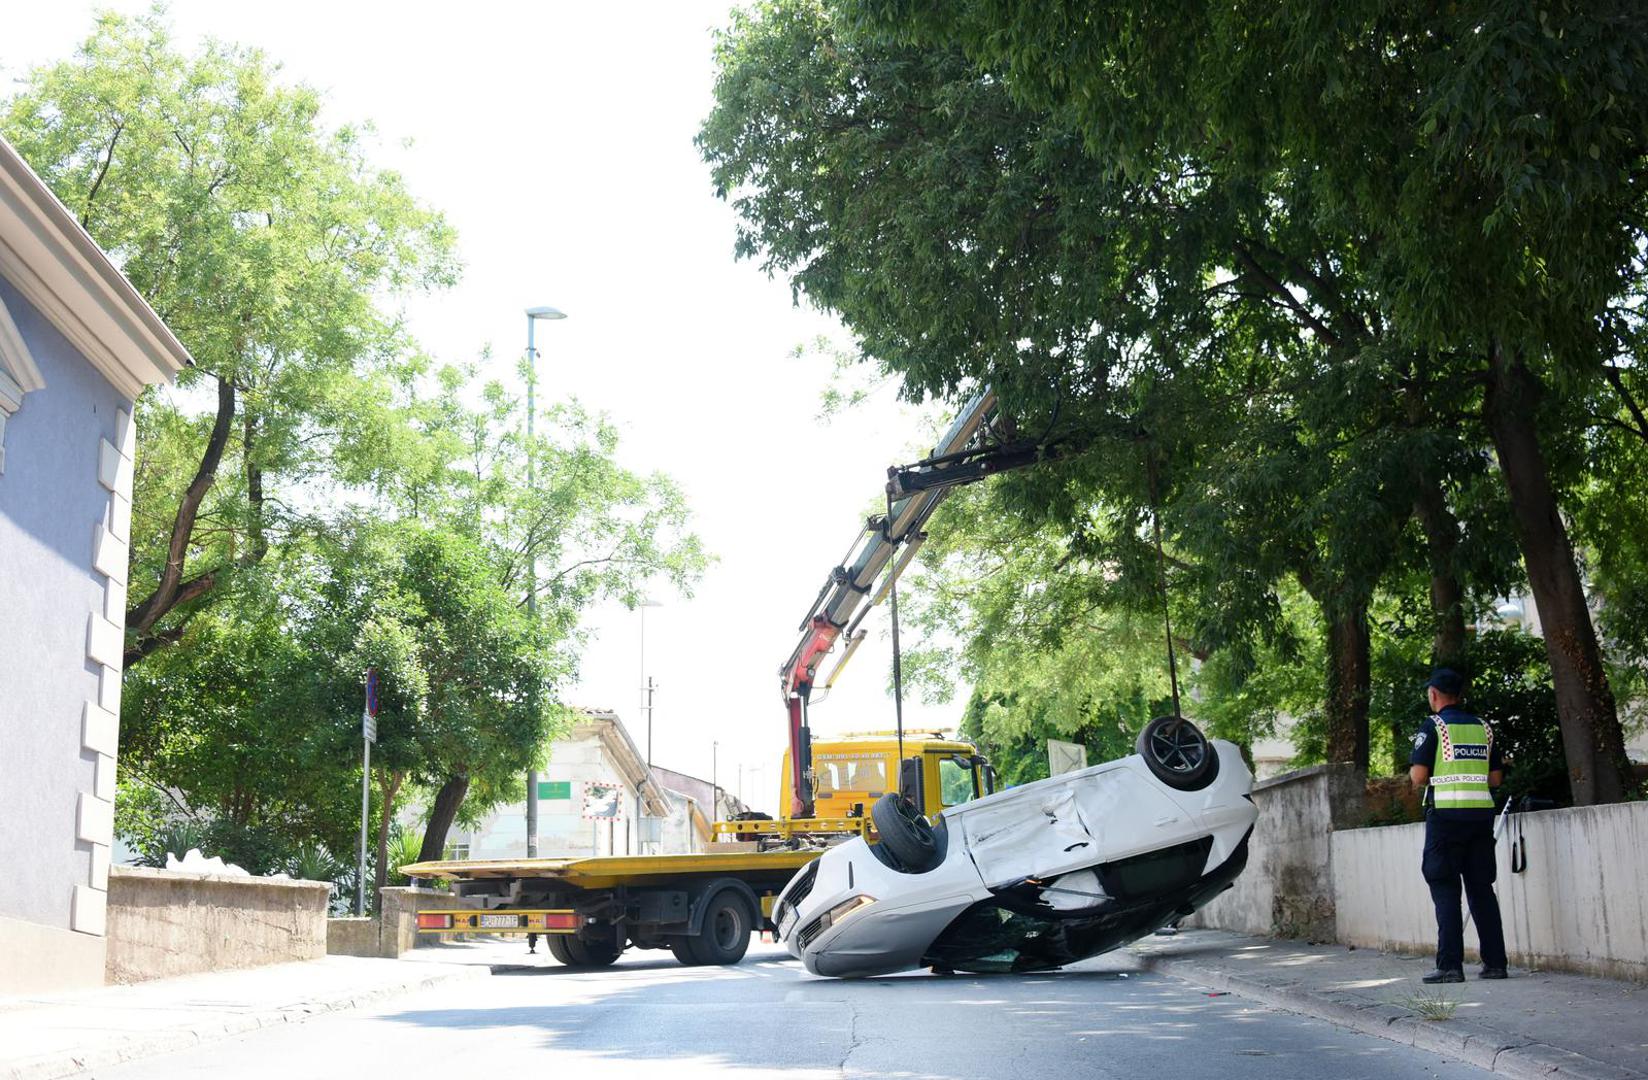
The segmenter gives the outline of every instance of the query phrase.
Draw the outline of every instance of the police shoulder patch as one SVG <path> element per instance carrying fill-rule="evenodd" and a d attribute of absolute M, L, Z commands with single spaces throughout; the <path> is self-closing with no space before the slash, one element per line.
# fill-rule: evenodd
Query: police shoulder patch
<path fill-rule="evenodd" d="M 1412 745 L 1417 748 L 1423 745 L 1426 740 L 1427 734 L 1423 729 L 1415 733 L 1412 738 Z"/>

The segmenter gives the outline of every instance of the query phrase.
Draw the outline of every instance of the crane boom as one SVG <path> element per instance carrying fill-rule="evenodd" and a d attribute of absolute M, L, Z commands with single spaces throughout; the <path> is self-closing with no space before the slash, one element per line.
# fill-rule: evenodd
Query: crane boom
<path fill-rule="evenodd" d="M 988 387 L 972 398 L 962 409 L 928 457 L 912 465 L 888 469 L 888 513 L 870 518 L 840 565 L 833 568 L 798 628 L 801 637 L 779 674 L 789 716 L 791 818 L 813 816 L 810 743 L 806 712 L 818 679 L 818 669 L 844 632 L 848 639 L 843 654 L 822 686 L 827 691 L 868 632 L 859 627 L 870 610 L 884 599 L 892 584 L 908 566 L 925 535 L 921 530 L 952 488 L 981 480 L 995 473 L 1049 459 L 1063 452 L 1058 444 L 1029 441 L 993 442 L 997 395 Z"/>

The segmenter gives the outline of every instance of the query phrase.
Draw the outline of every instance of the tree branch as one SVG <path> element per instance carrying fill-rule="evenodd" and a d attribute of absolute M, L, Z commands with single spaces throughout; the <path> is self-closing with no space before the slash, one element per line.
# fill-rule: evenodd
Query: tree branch
<path fill-rule="evenodd" d="M 1620 368 L 1610 364 L 1604 364 L 1603 369 L 1605 376 L 1610 384 L 1616 391 L 1635 420 L 1635 426 L 1618 424 L 1626 430 L 1631 431 L 1644 440 L 1648 440 L 1648 417 L 1645 417 L 1642 407 L 1624 384 Z"/>
<path fill-rule="evenodd" d="M 171 533 L 166 564 L 159 583 L 152 593 L 127 613 L 127 627 L 141 635 L 146 635 L 163 616 L 177 605 L 186 557 L 201 504 L 214 482 L 229 437 L 236 406 L 234 383 L 219 375 L 218 380 L 218 406 L 213 428 L 195 475 L 185 492 L 177 511 Z"/>
<path fill-rule="evenodd" d="M 1239 263 L 1272 293 L 1276 296 L 1309 328 L 1329 346 L 1340 345 L 1340 338 L 1307 308 L 1298 299 L 1282 282 L 1263 268 L 1243 244 L 1237 244 L 1234 248 Z"/>
<path fill-rule="evenodd" d="M 89 229 L 89 218 L 93 204 L 103 182 L 111 167 L 117 145 L 124 129 L 124 122 L 117 122 L 105 156 L 98 173 L 86 196 L 85 207 L 79 221 L 83 229 Z"/>

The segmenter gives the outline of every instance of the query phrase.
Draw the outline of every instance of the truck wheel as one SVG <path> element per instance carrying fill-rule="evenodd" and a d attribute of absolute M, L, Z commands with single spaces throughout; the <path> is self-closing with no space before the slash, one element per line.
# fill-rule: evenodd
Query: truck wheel
<path fill-rule="evenodd" d="M 1178 790 L 1191 791 L 1199 790 L 1211 784 L 1218 774 L 1218 756 L 1206 737 L 1191 721 L 1175 716 L 1163 716 L 1152 720 L 1140 734 L 1136 743 L 1136 752 L 1141 755 L 1152 775 L 1165 784 Z"/>
<path fill-rule="evenodd" d="M 561 965 L 571 967 L 575 965 L 567 946 L 568 941 L 572 940 L 570 936 L 558 934 L 546 935 L 546 945 L 551 956 Z"/>
<path fill-rule="evenodd" d="M 592 969 L 610 966 L 619 957 L 621 950 L 609 942 L 599 943 L 581 940 L 571 935 L 549 935 L 548 942 L 550 951 L 556 960 L 565 966 L 577 969 Z"/>
<path fill-rule="evenodd" d="M 916 874 L 925 873 L 938 864 L 940 853 L 932 826 L 922 817 L 897 793 L 889 792 L 881 797 L 872 807 L 872 818 L 881 842 L 906 873 Z"/>
<path fill-rule="evenodd" d="M 706 908 L 700 935 L 684 939 L 686 950 L 696 965 L 735 965 L 746 955 L 753 926 L 753 920 L 744 901 L 734 891 L 726 890 L 714 895 Z"/>

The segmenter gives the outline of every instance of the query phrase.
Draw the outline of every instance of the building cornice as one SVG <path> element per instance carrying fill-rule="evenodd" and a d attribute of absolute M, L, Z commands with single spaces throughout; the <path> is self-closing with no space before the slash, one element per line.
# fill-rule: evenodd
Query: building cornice
<path fill-rule="evenodd" d="M 645 760 L 616 713 L 609 710 L 582 709 L 577 712 L 584 718 L 575 726 L 574 735 L 586 735 L 592 732 L 601 740 L 625 781 L 633 788 L 643 793 L 647 810 L 652 816 L 663 817 L 669 813 L 669 807 L 663 791 L 649 775 Z"/>
<path fill-rule="evenodd" d="M 166 382 L 191 361 L 190 354 L 152 308 L 6 140 L 0 138 L 0 271 L 120 392 L 133 399 L 147 385 Z"/>

